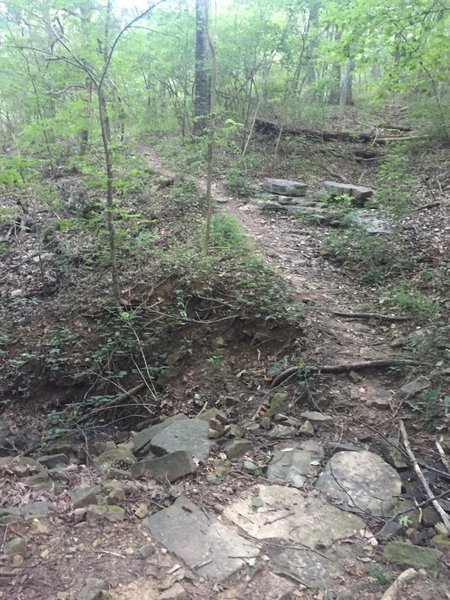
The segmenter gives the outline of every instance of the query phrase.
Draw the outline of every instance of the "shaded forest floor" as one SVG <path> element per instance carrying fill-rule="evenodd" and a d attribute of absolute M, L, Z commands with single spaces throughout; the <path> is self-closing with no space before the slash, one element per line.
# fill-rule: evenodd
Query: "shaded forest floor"
<path fill-rule="evenodd" d="M 355 150 L 367 150 L 367 145 L 317 142 L 291 138 L 281 143 L 278 159 L 273 160 L 273 140 L 260 137 L 246 161 L 235 162 L 226 151 L 214 185 L 217 214 L 231 215 L 243 226 L 244 236 L 234 221 L 218 217 L 213 234 L 214 257 L 206 260 L 200 252 L 205 182 L 193 147 L 178 151 L 166 139 L 161 148 L 147 149 L 144 164 L 138 157 L 134 174 L 121 176 L 125 211 L 121 215 L 123 311 L 117 313 L 104 293 L 110 283 L 101 248 L 95 238 L 101 226 L 72 221 L 67 205 L 84 186 L 83 202 L 100 196 L 77 171 L 66 170 L 53 190 L 67 199 L 65 211 L 30 195 L 21 220 L 32 219 L 30 228 L 6 227 L 5 252 L 2 256 L 1 336 L 3 455 L 25 452 L 45 437 L 47 444 L 37 454 L 48 454 L 54 442 L 80 447 L 59 490 L 34 490 L 7 471 L 1 498 L 3 508 L 45 499 L 55 505 L 55 519 L 47 515 L 39 523 L 21 521 L 4 526 L 4 542 L 14 535 L 26 539 L 29 554 L 24 565 L 14 565 L 12 577 L 8 556 L 1 565 L 5 598 L 27 599 L 74 598 L 88 576 L 106 580 L 114 599 L 159 598 L 158 584 L 176 570 L 174 557 L 158 549 L 146 563 L 144 582 L 139 551 L 149 538 L 135 511 L 144 503 L 152 513 L 169 504 L 182 493 L 207 508 L 229 505 L 234 495 L 255 483 L 238 461 L 216 480 L 217 463 L 212 459 L 203 464 L 195 477 L 174 485 L 157 486 L 151 481 L 129 483 L 122 504 L 128 517 L 121 522 L 74 527 L 69 491 L 78 485 L 98 485 L 102 479 L 95 467 L 95 445 L 125 442 L 130 432 L 179 411 L 194 416 L 211 407 L 225 410 L 230 425 L 243 427 L 254 448 L 245 457 L 264 465 L 274 445 L 261 421 L 274 394 L 269 384 L 288 367 L 298 366 L 306 377 L 292 377 L 275 391 L 287 392 L 289 418 L 299 419 L 305 410 L 319 411 L 333 418 L 325 427 L 316 427 L 312 437 L 325 447 L 355 446 L 375 452 L 399 469 L 406 499 L 423 502 L 427 497 L 400 453 L 399 418 L 405 419 L 416 456 L 425 465 L 436 495 L 444 495 L 449 483 L 435 440 L 450 454 L 449 323 L 450 156 L 447 149 L 376 148 L 376 159 L 361 163 Z M 312 189 L 320 190 L 324 179 L 337 179 L 374 186 L 376 209 L 392 226 L 388 235 L 372 235 L 353 227 L 332 227 L 280 214 L 262 213 L 248 203 L 252 190 L 265 176 L 305 180 Z M 265 598 L 264 580 L 249 588 L 244 579 L 213 590 L 207 582 L 187 577 L 183 582 L 190 598 Z M 367 584 L 350 597 L 377 598 L 399 572 L 375 553 L 362 577 Z M 443 574 L 420 579 L 404 598 L 449 598 Z M 432 545 L 432 525 L 405 526 L 399 536 L 422 546 Z M 107 411 L 109 400 L 143 383 L 145 388 Z M 415 394 L 402 394 L 401 387 L 421 377 L 429 383 Z M 383 368 L 350 369 L 346 365 L 379 360 L 394 361 Z M 280 597 L 324 598 L 300 586 Z M 335 374 L 304 372 L 304 367 L 340 366 L 343 371 Z M 15 189 L 3 201 L 21 212 Z M 398 367 L 395 360 L 415 360 L 418 365 Z M 345 582 L 349 591 L 361 575 L 356 573 Z M 88 414 L 105 406 L 95 419 Z"/>

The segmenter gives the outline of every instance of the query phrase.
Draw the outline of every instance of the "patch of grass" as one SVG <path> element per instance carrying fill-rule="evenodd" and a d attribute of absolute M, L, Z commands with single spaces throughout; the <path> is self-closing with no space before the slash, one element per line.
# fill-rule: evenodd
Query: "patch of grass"
<path fill-rule="evenodd" d="M 418 290 L 409 290 L 404 287 L 397 287 L 394 291 L 392 299 L 395 305 L 398 306 L 401 311 L 416 317 L 428 320 L 438 318 L 440 314 L 440 306 Z"/>
<path fill-rule="evenodd" d="M 244 251 L 251 252 L 251 240 L 246 236 L 241 224 L 237 219 L 228 213 L 220 212 L 213 216 L 211 224 L 211 243 L 215 248 L 219 248 L 223 250 L 232 250 L 238 252 Z"/>
<path fill-rule="evenodd" d="M 399 276 L 412 267 L 414 259 L 392 241 L 384 238 L 369 235 L 365 230 L 357 226 L 353 226 L 344 231 L 340 230 L 330 235 L 323 243 L 321 249 L 324 256 L 339 263 L 352 268 L 357 272 L 357 278 L 360 283 L 372 285 L 379 285 L 391 277 Z"/>

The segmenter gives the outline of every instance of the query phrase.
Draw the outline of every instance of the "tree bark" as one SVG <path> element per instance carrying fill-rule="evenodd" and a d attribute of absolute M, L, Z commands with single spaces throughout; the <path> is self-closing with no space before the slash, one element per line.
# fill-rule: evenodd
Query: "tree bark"
<path fill-rule="evenodd" d="M 211 106 L 211 98 L 209 81 L 208 48 L 208 0 L 196 0 L 196 34 L 195 57 L 195 75 L 194 98 L 194 115 L 193 136 L 203 136 L 208 126 L 209 115 Z"/>
<path fill-rule="evenodd" d="M 339 105 L 342 110 L 347 106 L 353 105 L 353 85 L 352 87 L 353 79 L 352 74 L 354 66 L 354 61 L 350 59 L 346 64 L 343 71 Z"/>

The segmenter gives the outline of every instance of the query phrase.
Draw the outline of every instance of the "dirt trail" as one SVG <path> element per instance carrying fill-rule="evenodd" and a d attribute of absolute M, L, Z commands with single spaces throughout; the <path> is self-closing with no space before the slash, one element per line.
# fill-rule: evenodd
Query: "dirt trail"
<path fill-rule="evenodd" d="M 291 283 L 298 296 L 298 301 L 307 304 L 307 320 L 311 325 L 305 363 L 316 365 L 342 364 L 361 361 L 394 358 L 395 354 L 389 344 L 397 327 L 395 323 L 376 322 L 335 317 L 334 312 L 362 312 L 362 307 L 374 301 L 370 294 L 360 289 L 340 270 L 321 257 L 320 244 L 327 231 L 324 227 L 304 224 L 298 219 L 276 215 L 267 216 L 247 206 L 246 200 L 238 199 L 231 196 L 220 182 L 215 182 L 212 187 L 214 198 L 220 210 L 228 211 L 240 221 L 246 232 L 255 242 L 256 248 L 262 258 Z M 370 407 L 382 405 L 386 408 L 392 408 L 393 393 L 384 372 L 367 370 L 360 373 L 357 379 L 341 378 L 339 388 L 333 390 L 335 408 L 352 410 L 354 416 L 380 426 L 380 418 L 385 421 L 387 429 L 393 419 L 378 410 L 373 411 Z M 154 151 L 146 152 L 152 167 L 167 176 L 174 177 L 174 173 L 160 162 Z M 199 189 L 206 194 L 206 180 L 201 178 L 191 178 Z"/>

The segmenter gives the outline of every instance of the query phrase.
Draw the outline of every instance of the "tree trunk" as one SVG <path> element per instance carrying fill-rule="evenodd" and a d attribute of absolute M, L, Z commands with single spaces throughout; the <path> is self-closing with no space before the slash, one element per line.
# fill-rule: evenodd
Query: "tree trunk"
<path fill-rule="evenodd" d="M 354 61 L 350 60 L 346 64 L 344 68 L 341 89 L 339 105 L 342 110 L 347 106 L 353 105 L 353 92 L 352 85 L 353 81 L 352 73 L 354 66 Z"/>
<path fill-rule="evenodd" d="M 209 81 L 208 48 L 208 0 L 196 0 L 196 35 L 195 58 L 195 77 L 194 100 L 194 116 L 193 135 L 198 136 L 203 136 L 208 126 L 211 101 L 211 97 Z"/>

